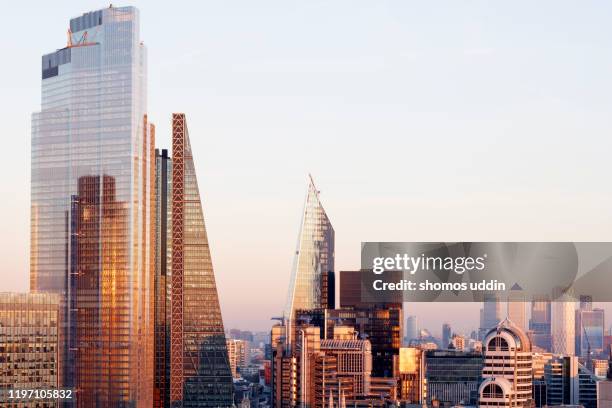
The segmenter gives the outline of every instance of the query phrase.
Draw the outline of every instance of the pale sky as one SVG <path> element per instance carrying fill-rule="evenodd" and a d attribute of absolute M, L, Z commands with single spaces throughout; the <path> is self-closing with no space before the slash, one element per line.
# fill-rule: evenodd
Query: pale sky
<path fill-rule="evenodd" d="M 359 268 L 360 241 L 612 241 L 612 24 L 612 3 L 601 1 L 355 1 L 236 1 L 136 1 L 117 5 L 135 5 L 141 9 L 141 37 L 149 47 L 149 114 L 157 126 L 158 147 L 169 147 L 170 114 L 177 111 L 187 114 L 225 325 L 247 329 L 269 329 L 271 316 L 278 315 L 284 306 L 308 171 L 312 173 L 336 232 L 336 270 Z M 40 108 L 40 55 L 65 46 L 69 18 L 109 5 L 98 1 L 80 0 L 31 3 L 24 1 L 2 5 L 0 83 L 0 133 L 5 157 L 0 162 L 4 199 L 0 201 L 2 290 L 28 290 L 30 139 L 30 114 Z M 420 304 L 406 311 L 436 332 L 444 320 L 457 320 L 453 326 L 465 331 L 478 323 L 477 305 L 448 308 Z"/>

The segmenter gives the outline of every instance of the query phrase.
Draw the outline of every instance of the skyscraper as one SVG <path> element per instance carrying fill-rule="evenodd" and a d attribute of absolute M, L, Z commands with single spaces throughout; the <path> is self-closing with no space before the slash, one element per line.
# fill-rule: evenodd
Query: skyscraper
<path fill-rule="evenodd" d="M 567 295 L 563 295 L 556 300 L 552 302 L 551 313 L 551 325 L 552 353 L 561 355 L 570 356 L 575 355 L 575 307 L 574 303 Z"/>
<path fill-rule="evenodd" d="M 527 314 L 525 298 L 524 294 L 519 290 L 512 290 L 508 296 L 507 303 L 507 317 L 518 327 L 522 330 L 525 330 L 527 326 Z"/>
<path fill-rule="evenodd" d="M 232 405 L 232 376 L 228 359 L 224 330 L 200 196 L 185 114 L 175 112 L 172 116 L 172 256 L 170 300 L 170 402 L 172 407 L 226 407 Z"/>
<path fill-rule="evenodd" d="M 501 302 L 496 294 L 485 294 L 484 296 L 483 307 L 480 312 L 480 326 L 479 335 L 480 339 L 483 339 L 490 329 L 496 326 L 501 320 Z"/>
<path fill-rule="evenodd" d="M 289 326 L 293 325 L 296 310 L 303 309 L 329 308 L 329 300 L 330 294 L 326 294 L 324 288 L 330 288 L 330 272 L 334 272 L 334 230 L 319 198 L 319 192 L 315 187 L 313 179 L 309 176 L 309 181 L 294 260 L 292 270 L 290 284 L 285 312 L 285 317 Z M 288 345 L 292 344 L 293 331 L 290 327 L 288 331 Z"/>
<path fill-rule="evenodd" d="M 169 407 L 170 333 L 170 296 L 169 285 L 171 274 L 172 235 L 171 223 L 172 215 L 172 162 L 166 149 L 160 151 L 156 149 L 155 154 L 155 184 L 156 188 L 155 213 L 155 258 L 154 299 L 155 303 L 154 310 L 155 331 L 154 360 L 154 408 Z"/>
<path fill-rule="evenodd" d="M 153 391 L 153 298 L 153 223 L 154 127 L 147 122 L 146 49 L 139 37 L 139 11 L 132 7 L 109 7 L 71 19 L 67 46 L 42 57 L 41 110 L 32 117 L 31 227 L 31 262 L 30 285 L 32 290 L 58 293 L 63 296 L 61 360 L 63 364 L 61 386 L 76 389 L 77 405 L 82 407 L 151 406 Z"/>
<path fill-rule="evenodd" d="M 409 344 L 411 340 L 418 339 L 419 335 L 418 320 L 417 316 L 408 316 L 406 320 L 406 335 L 405 340 L 407 344 Z"/>
<path fill-rule="evenodd" d="M 576 344 L 575 349 L 576 355 L 586 359 L 590 359 L 598 355 L 603 352 L 604 344 L 604 309 L 592 308 L 592 302 L 588 296 L 580 296 L 580 308 L 575 311 L 575 336 Z"/>
<path fill-rule="evenodd" d="M 445 349 L 449 348 L 450 340 L 451 342 L 452 330 L 450 324 L 446 323 L 445 322 L 442 326 L 442 348 Z"/>
<path fill-rule="evenodd" d="M 530 331 L 532 331 L 533 345 L 538 347 L 546 351 L 552 351 L 551 334 L 551 302 L 545 297 L 535 297 L 531 303 L 531 316 L 529 326 Z"/>

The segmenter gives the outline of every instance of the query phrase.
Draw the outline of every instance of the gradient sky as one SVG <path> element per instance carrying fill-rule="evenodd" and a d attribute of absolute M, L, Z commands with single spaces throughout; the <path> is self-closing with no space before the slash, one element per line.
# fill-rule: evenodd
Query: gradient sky
<path fill-rule="evenodd" d="M 169 147 L 170 113 L 184 111 L 187 115 L 226 328 L 268 329 L 270 316 L 278 315 L 284 305 L 308 172 L 312 173 L 336 232 L 336 270 L 358 268 L 360 241 L 451 241 L 612 240 L 612 24 L 612 3 L 603 1 L 420 1 L 239 1 L 131 2 L 141 10 L 141 37 L 149 48 L 149 113 L 157 128 L 158 146 Z M 95 0 L 4 4 L 0 36 L 2 55 L 0 67 L 0 130 L 4 153 L 0 165 L 4 198 L 0 203 L 2 290 L 28 290 L 30 140 L 30 116 L 40 105 L 40 55 L 65 46 L 69 18 L 109 5 Z M 461 331 L 477 326 L 478 306 L 414 305 L 406 314 L 418 313 L 421 325 L 435 329 L 448 319 Z"/>

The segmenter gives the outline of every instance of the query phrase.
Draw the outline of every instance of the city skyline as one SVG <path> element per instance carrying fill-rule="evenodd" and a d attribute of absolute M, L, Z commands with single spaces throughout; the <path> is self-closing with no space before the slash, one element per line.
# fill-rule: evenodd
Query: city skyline
<path fill-rule="evenodd" d="M 552 4 L 535 6 L 534 17 L 524 16 L 525 33 L 511 27 L 519 46 L 509 46 L 507 37 L 489 29 L 487 7 L 480 4 L 458 14 L 463 17 L 438 34 L 416 22 L 409 30 L 396 25 L 433 12 L 426 6 L 364 6 L 353 8 L 346 29 L 354 41 L 335 31 L 328 19 L 340 16 L 341 6 L 331 6 L 327 19 L 319 15 L 321 5 L 277 8 L 275 12 L 286 20 L 262 16 L 273 25 L 264 31 L 243 14 L 227 30 L 211 20 L 232 10 L 212 7 L 200 18 L 210 22 L 194 35 L 170 21 L 163 33 L 155 33 L 163 13 L 159 6 L 130 1 L 142 10 L 143 37 L 150 48 L 150 120 L 159 125 L 157 148 L 169 148 L 169 116 L 176 109 L 190 114 L 192 133 L 200 135 L 192 144 L 203 164 L 199 167 L 207 204 L 208 224 L 226 326 L 263 330 L 269 326 L 269 317 L 280 314 L 284 305 L 306 174 L 312 171 L 336 230 L 336 271 L 357 269 L 361 240 L 431 240 L 443 237 L 517 240 L 610 240 L 609 187 L 596 181 L 610 170 L 602 154 L 591 149 L 589 142 L 602 141 L 610 126 L 603 112 L 608 103 L 603 94 L 609 84 L 603 76 L 594 76 L 600 81 L 579 79 L 592 70 L 599 74 L 609 65 L 608 44 L 595 41 L 604 29 L 602 12 L 583 6 L 575 18 L 573 8 L 557 3 L 558 16 L 546 22 L 554 33 L 564 26 L 576 36 L 564 49 L 546 48 L 554 39 L 531 26 Z M 99 7 L 99 4 L 41 5 L 41 14 L 32 16 L 24 5 L 15 5 L 15 17 L 32 18 L 35 28 L 16 42 L 9 40 L 20 18 L 8 19 L 2 42 L 25 62 L 3 67 L 3 87 L 11 97 L 2 99 L 3 112 L 21 120 L 0 125 L 10 151 L 16 152 L 2 164 L 5 173 L 16 175 L 5 182 L 14 199 L 3 202 L 2 221 L 15 236 L 3 237 L 2 253 L 8 278 L 3 290 L 28 290 L 28 113 L 37 110 L 40 54 L 58 47 L 65 39 L 66 19 Z M 430 169 L 428 156 L 448 164 L 422 177 L 370 154 L 373 142 L 412 148 L 423 154 L 411 159 L 415 169 Z M 512 57 L 529 57 L 540 52 L 557 62 L 558 76 L 545 79 L 553 63 L 536 59 L 541 65 L 532 72 L 519 64 L 515 74 L 499 65 Z M 529 84 L 530 96 L 541 95 L 529 109 L 546 108 L 538 119 L 515 107 L 522 100 L 508 88 L 524 81 Z M 510 84 L 494 86 L 500 97 L 487 92 L 474 81 L 477 74 L 485 74 L 489 68 L 501 69 Z M 455 89 L 436 74 L 423 72 L 423 61 L 450 63 L 457 71 Z M 441 152 L 428 141 L 452 132 L 464 137 L 468 143 L 449 140 L 449 149 L 464 154 L 469 163 Z M 425 304 L 415 306 L 414 314 L 430 317 L 432 329 L 453 318 L 440 310 L 447 308 Z M 306 13 L 305 22 L 319 23 L 322 32 L 310 40 L 289 29 L 301 12 Z M 499 157 L 505 150 L 522 155 L 529 171 L 546 164 L 547 171 L 521 172 L 516 180 L 513 162 Z M 512 115 L 486 108 L 492 98 L 530 125 L 507 127 Z M 526 153 L 512 146 L 516 140 L 525 142 L 534 130 L 550 135 L 532 143 Z M 230 67 L 217 85 L 196 75 L 198 68 L 212 75 Z M 434 90 L 416 86 L 410 78 L 396 72 L 413 65 L 404 72 L 421 77 Z M 257 298 L 271 282 L 278 282 L 279 292 L 269 294 L 264 305 Z M 288 43 L 274 39 L 285 29 L 298 46 L 291 54 Z M 252 170 L 230 169 L 222 160 L 232 156 Z M 316 98 L 325 99 L 338 120 L 316 108 Z M 585 145 L 573 156 L 572 132 L 580 133 Z M 327 87 L 310 91 L 296 84 L 303 79 L 310 86 L 320 78 Z M 469 327 L 477 327 L 478 306 L 466 305 L 470 319 Z M 482 108 L 483 126 L 477 126 L 458 119 L 462 113 L 475 120 Z M 470 23 L 490 35 L 486 41 L 468 31 Z M 399 128 L 382 127 L 388 134 L 379 135 L 377 131 L 387 117 Z M 363 118 L 347 114 L 345 103 L 350 100 Z M 446 97 L 457 103 L 462 96 L 470 102 L 461 109 L 444 101 Z M 383 80 L 382 73 L 391 77 L 382 83 L 385 93 L 378 94 L 372 85 Z M 350 78 L 334 87 L 329 85 L 348 69 Z M 560 156 L 549 156 L 549 143 L 562 146 Z M 365 78 L 362 96 L 348 90 Z M 590 61 L 589 68 L 565 60 L 571 57 Z M 447 111 L 431 111 L 434 95 Z M 594 28 L 587 30 L 572 20 L 588 19 Z M 253 30 L 262 34 L 254 43 L 244 41 Z M 323 151 L 309 147 L 310 139 L 328 146 Z M 168 58 L 170 45 L 178 47 L 177 58 Z M 450 19 L 451 9 L 438 15 L 442 22 Z M 263 102 L 257 113 L 248 113 L 256 101 Z M 231 53 L 218 48 L 223 41 L 231 45 Z M 588 98 L 594 106 L 588 113 L 583 105 Z M 386 61 L 391 55 L 404 55 L 406 59 Z M 244 256 L 234 257 L 236 247 L 244 248 Z M 399 31 L 390 33 L 383 28 L 389 23 Z M 476 86 L 475 96 L 465 95 L 470 86 Z M 480 149 L 473 153 L 464 146 L 476 144 Z M 182 79 L 175 76 L 176 69 L 187 71 Z M 432 46 L 433 54 L 423 53 L 422 46 Z M 444 46 L 454 33 L 460 40 Z M 323 47 L 325 33 L 334 41 Z M 252 84 L 253 79 L 263 80 L 263 88 Z M 562 78 L 570 84 L 555 90 Z M 566 166 L 576 160 L 589 166 Z M 280 91 L 293 84 L 294 94 Z M 363 171 L 356 162 L 372 163 Z M 232 290 L 239 283 L 251 290 Z M 263 53 L 247 51 L 247 43 Z M 498 24 L 508 24 L 505 18 L 495 17 Z M 521 9 L 506 6 L 510 15 Z M 263 154 L 244 158 L 248 151 Z M 401 119 L 405 107 L 410 121 Z M 245 311 L 244 303 L 258 305 Z M 388 101 L 384 109 L 373 105 Z M 401 40 L 419 38 L 404 45 Z M 244 234 L 234 233 L 239 224 Z M 262 230 L 270 232 L 253 239 Z M 266 13 L 250 8 L 250 13 Z M 273 256 L 265 248 L 275 248 Z"/>
<path fill-rule="evenodd" d="M 585 16 L 562 4 L 552 16 L 542 4 L 530 8 L 551 18 L 544 27 L 526 24 L 535 19 L 513 6 L 488 7 L 485 1 L 440 9 L 424 4 L 348 2 L 289 5 L 278 2 L 264 14 L 259 6 L 236 9 L 195 2 L 187 7 L 147 7 L 142 3 L 73 9 L 60 20 L 68 23 L 64 46 L 39 50 L 37 66 L 39 104 L 30 117 L 29 256 L 21 260 L 14 249 L 23 242 L 5 233 L 0 250 L 10 250 L 0 292 L 0 405 L 76 408 L 209 408 L 485 407 L 612 406 L 612 327 L 604 316 L 612 312 L 607 284 L 612 272 L 612 215 L 612 188 L 605 177 L 612 171 L 603 146 L 589 150 L 590 142 L 612 130 L 602 84 L 607 63 L 612 70 L 612 50 L 602 58 L 605 43 L 593 43 L 593 24 L 573 24 L 574 36 L 555 49 L 549 29 Z M 40 22 L 19 25 L 26 41 L 37 28 L 54 39 L 55 15 Z M 21 156 L 11 153 L 0 164 L 13 164 L 5 178 L 10 187 L 20 183 L 13 165 Z M 585 80 L 579 74 L 588 55 L 602 72 Z M 301 203 L 292 196 L 306 175 L 306 194 Z M 20 121 L 0 121 L 0 133 Z M 141 31 L 151 22 L 164 30 Z M 24 260 L 30 273 L 16 274 Z M 6 209 L 20 202 L 6 197 Z M 301 215 L 296 229 L 287 221 Z M 169 37 L 189 33 L 178 43 Z M 140 9 L 151 10 L 148 23 Z M 16 52 L 9 60 L 24 63 Z M 149 92 L 153 83 L 161 97 Z"/>

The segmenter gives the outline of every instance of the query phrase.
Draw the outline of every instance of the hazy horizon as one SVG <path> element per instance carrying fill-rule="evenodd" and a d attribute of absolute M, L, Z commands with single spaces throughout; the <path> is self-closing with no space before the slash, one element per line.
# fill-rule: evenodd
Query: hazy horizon
<path fill-rule="evenodd" d="M 612 142 L 612 25 L 612 4 L 592 1 L 578 3 L 566 1 L 493 3 L 484 1 L 428 3 L 347 1 L 294 3 L 279 1 L 239 2 L 121 2 L 141 9 L 141 36 L 148 48 L 149 118 L 157 125 L 157 147 L 170 149 L 170 113 L 186 112 L 225 327 L 266 331 L 285 303 L 308 174 L 312 174 L 336 233 L 336 271 L 358 269 L 361 241 L 612 241 L 612 161 L 608 158 Z M 4 233 L 0 239 L 0 254 L 4 260 L 1 291 L 26 291 L 29 283 L 30 117 L 40 106 L 40 56 L 65 46 L 69 18 L 109 5 L 88 0 L 38 4 L 35 8 L 21 1 L 5 7 L 5 20 L 0 29 L 0 41 L 5 57 L 0 69 L 2 133 L 5 152 L 0 168 L 5 177 L 0 217 Z M 444 309 L 438 304 L 417 304 L 404 312 L 429 321 L 431 329 L 456 316 L 458 331 L 478 325 L 478 303 Z"/>

